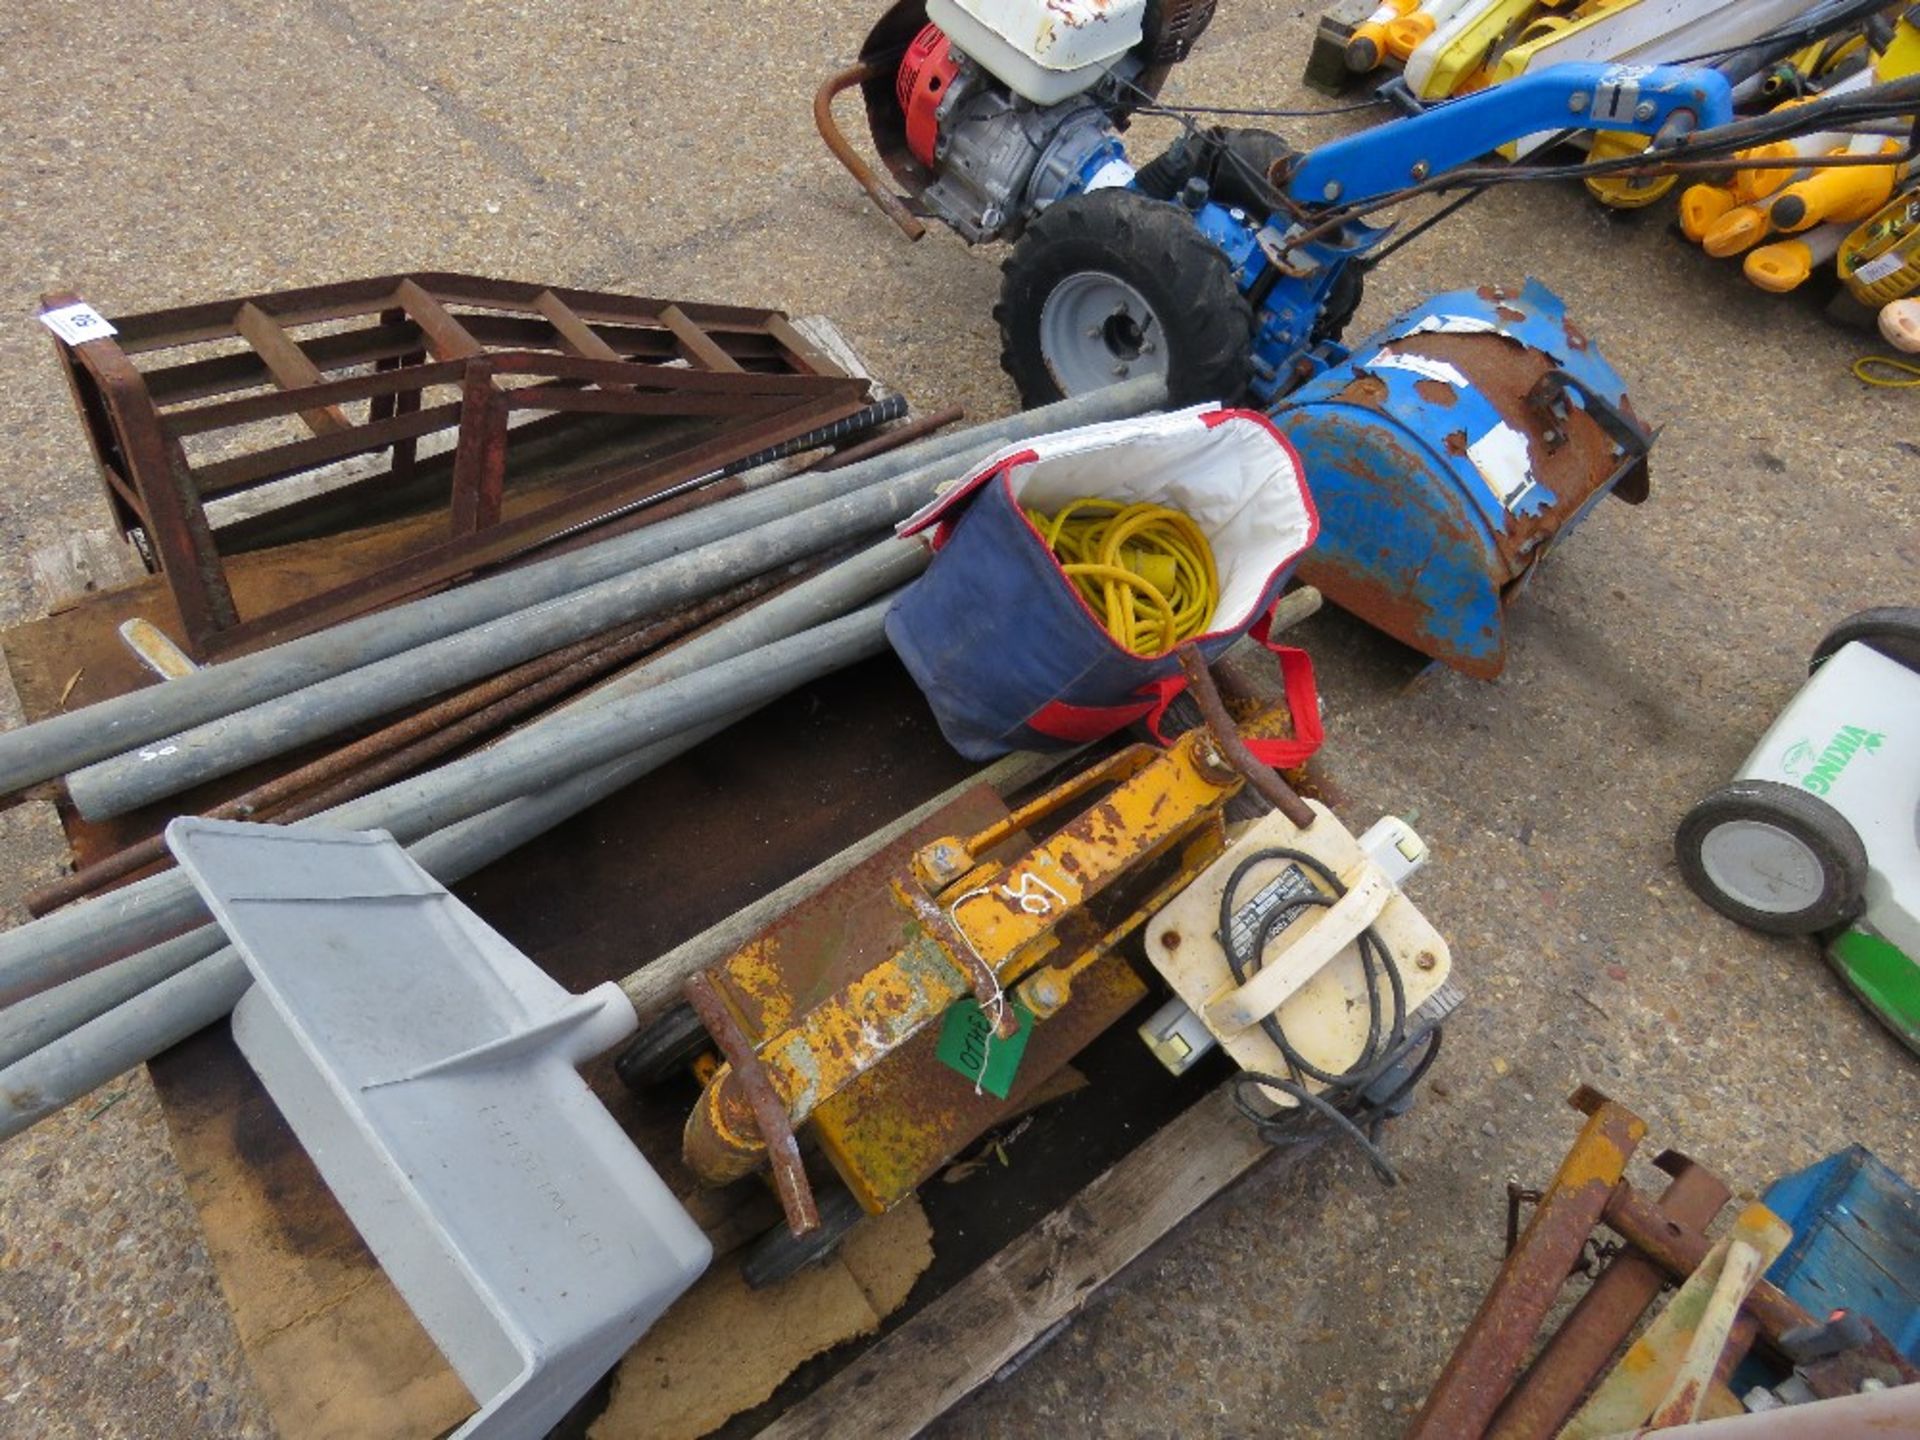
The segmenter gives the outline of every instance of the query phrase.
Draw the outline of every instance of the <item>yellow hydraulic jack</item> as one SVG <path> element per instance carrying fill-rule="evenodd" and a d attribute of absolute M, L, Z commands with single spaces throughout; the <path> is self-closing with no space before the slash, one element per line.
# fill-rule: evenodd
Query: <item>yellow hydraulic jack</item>
<path fill-rule="evenodd" d="M 822 1222 L 800 1153 L 798 1131 L 807 1126 L 863 1213 L 879 1213 L 905 1197 L 979 1136 L 1017 1112 L 1027 1094 L 1148 993 L 1119 947 L 1226 850 L 1226 805 L 1249 781 L 1311 824 L 1314 812 L 1247 752 L 1196 655 L 1187 666 L 1213 723 L 1189 731 L 1167 749 L 1132 745 L 1009 814 L 989 791 L 963 799 L 899 848 L 882 854 L 727 960 L 689 979 L 685 994 L 721 1055 L 685 1128 L 685 1160 L 702 1181 L 725 1184 L 769 1164 L 791 1231 L 801 1237 Z M 994 1088 L 996 1059 L 1019 1059 L 1018 1082 Z M 1254 717 L 1248 733 L 1277 734 L 1283 711 Z"/>

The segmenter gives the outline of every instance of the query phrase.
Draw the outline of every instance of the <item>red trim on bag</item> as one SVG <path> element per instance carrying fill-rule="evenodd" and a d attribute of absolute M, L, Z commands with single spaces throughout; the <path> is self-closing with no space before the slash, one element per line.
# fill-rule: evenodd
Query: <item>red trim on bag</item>
<path fill-rule="evenodd" d="M 1271 609 L 1260 616 L 1247 633 L 1277 658 L 1293 733 L 1290 738 L 1261 739 L 1245 738 L 1247 749 L 1257 759 L 1275 769 L 1290 769 L 1302 765 L 1323 745 L 1324 733 L 1312 661 L 1304 650 L 1275 643 L 1270 634 Z M 1144 685 L 1137 693 L 1151 696 L 1145 722 L 1150 734 L 1162 745 L 1171 744 L 1160 728 L 1167 707 L 1187 687 L 1184 674 L 1176 674 Z"/>
<path fill-rule="evenodd" d="M 1030 448 L 1005 458 L 990 468 L 973 475 L 939 499 L 940 509 L 919 526 L 899 529 L 896 533 L 905 538 L 931 529 L 927 542 L 936 553 L 946 544 L 958 519 L 952 512 L 959 502 L 997 477 L 1004 480 L 1011 467 L 1032 463 L 1040 459 L 1038 451 Z"/>
<path fill-rule="evenodd" d="M 1148 715 L 1156 709 L 1152 701 L 1115 707 L 1082 707 L 1055 700 L 1026 720 L 1027 727 L 1052 738 L 1079 743 L 1100 739 Z"/>

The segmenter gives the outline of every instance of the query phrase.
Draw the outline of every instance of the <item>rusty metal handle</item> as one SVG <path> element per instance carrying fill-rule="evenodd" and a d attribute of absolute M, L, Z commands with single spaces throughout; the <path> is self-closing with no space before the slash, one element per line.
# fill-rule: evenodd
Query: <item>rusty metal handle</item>
<path fill-rule="evenodd" d="M 683 994 L 727 1062 L 734 1080 L 741 1086 L 770 1159 L 775 1186 L 793 1236 L 801 1237 L 820 1227 L 819 1214 L 785 1105 L 777 1094 L 752 1045 L 705 972 L 697 972 L 686 980 Z M 724 1077 L 716 1077 L 711 1084 L 724 1084 Z"/>
<path fill-rule="evenodd" d="M 912 241 L 918 241 L 927 234 L 925 226 L 874 172 L 854 149 L 834 120 L 831 107 L 835 98 L 844 91 L 882 77 L 887 68 L 871 61 L 847 68 L 829 78 L 816 93 L 813 104 L 814 119 L 822 139 L 833 154 L 893 223 Z"/>
<path fill-rule="evenodd" d="M 1263 798 L 1298 828 L 1306 831 L 1316 822 L 1316 813 L 1276 771 L 1256 758 L 1248 749 L 1237 726 L 1229 714 L 1208 664 L 1196 645 L 1190 643 L 1179 647 L 1178 655 L 1200 713 L 1227 763 Z"/>

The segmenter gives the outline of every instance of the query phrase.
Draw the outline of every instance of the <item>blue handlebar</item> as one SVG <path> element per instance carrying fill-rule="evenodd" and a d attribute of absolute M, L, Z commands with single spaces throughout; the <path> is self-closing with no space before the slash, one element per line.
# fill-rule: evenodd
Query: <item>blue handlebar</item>
<path fill-rule="evenodd" d="M 1730 123 L 1734 117 L 1731 84 L 1717 70 L 1666 65 L 1638 66 L 1603 63 L 1570 63 L 1547 67 L 1318 148 L 1306 155 L 1287 183 L 1287 193 L 1300 204 L 1314 206 L 1370 200 L 1436 176 L 1529 135 L 1574 129 L 1653 135 L 1697 131 Z"/>

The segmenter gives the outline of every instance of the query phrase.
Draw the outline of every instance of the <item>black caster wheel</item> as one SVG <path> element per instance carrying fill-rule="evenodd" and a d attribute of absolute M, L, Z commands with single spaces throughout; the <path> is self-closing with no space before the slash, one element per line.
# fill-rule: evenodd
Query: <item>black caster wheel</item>
<path fill-rule="evenodd" d="M 691 1006 L 681 1004 L 642 1030 L 615 1059 L 615 1070 L 622 1083 L 635 1092 L 642 1093 L 685 1073 L 701 1054 L 715 1047 Z"/>
<path fill-rule="evenodd" d="M 758 1290 L 776 1284 L 803 1269 L 831 1257 L 851 1230 L 868 1214 L 850 1191 L 838 1184 L 815 1190 L 821 1225 L 804 1237 L 795 1237 L 784 1221 L 752 1243 L 742 1260 L 742 1272 L 749 1289 Z"/>

